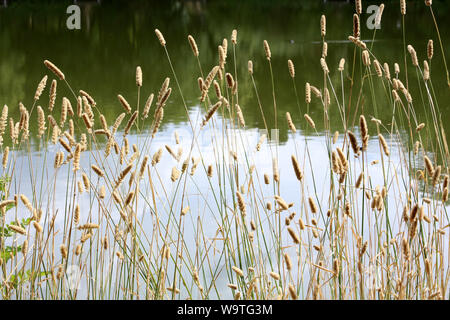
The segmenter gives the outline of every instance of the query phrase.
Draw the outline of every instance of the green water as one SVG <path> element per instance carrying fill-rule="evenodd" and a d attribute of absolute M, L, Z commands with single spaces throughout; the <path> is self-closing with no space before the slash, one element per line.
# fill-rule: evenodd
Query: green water
<path fill-rule="evenodd" d="M 253 60 L 255 82 L 269 129 L 275 128 L 270 69 L 263 50 L 263 40 L 267 40 L 271 47 L 278 122 L 281 141 L 279 163 L 283 184 L 283 197 L 289 202 L 295 202 L 295 210 L 300 213 L 302 204 L 298 202 L 298 182 L 292 173 L 289 155 L 299 150 L 305 172 L 305 184 L 315 188 L 307 191 L 308 195 L 315 192 L 323 201 L 331 192 L 323 187 L 323 181 L 328 181 L 328 152 L 324 137 L 301 137 L 316 133 L 307 127 L 303 117 L 307 107 L 304 101 L 304 82 L 323 88 L 323 74 L 319 61 L 322 49 L 319 20 L 324 12 L 327 17 L 328 66 L 339 103 L 332 94 L 330 109 L 331 130 L 345 131 L 336 104 L 342 104 L 341 74 L 336 70 L 341 57 L 347 60 L 343 75 L 345 108 L 350 125 L 361 113 L 381 119 L 389 129 L 393 111 L 387 81 L 373 77 L 373 92 L 366 80 L 360 88 L 362 72 L 359 49 L 345 39 L 352 33 L 353 4 L 345 2 L 299 1 L 235 1 L 123 1 L 81 2 L 81 30 L 67 30 L 66 25 L 66 8 L 72 1 L 37 2 L 33 1 L 15 1 L 0 9 L 0 104 L 7 104 L 14 121 L 19 121 L 19 101 L 31 108 L 37 84 L 46 73 L 50 80 L 56 77 L 42 64 L 48 58 L 61 68 L 74 91 L 82 89 L 90 93 L 97 102 L 98 111 L 106 115 L 109 125 L 123 110 L 116 96 L 121 93 L 136 109 L 138 92 L 135 82 L 135 70 L 138 65 L 143 69 L 144 79 L 140 94 L 140 109 L 151 92 L 157 94 L 164 79 L 170 77 L 173 91 L 166 107 L 163 125 L 151 147 L 142 151 L 151 155 L 164 144 L 173 144 L 173 128 L 190 130 L 181 96 L 166 56 L 154 33 L 156 27 L 163 32 L 182 93 L 193 115 L 198 116 L 200 94 L 196 80 L 201 74 L 186 37 L 193 34 L 199 46 L 201 67 L 205 75 L 218 63 L 218 46 L 226 36 L 229 42 L 226 72 L 231 72 L 239 84 L 239 100 L 248 130 L 240 150 L 252 145 L 247 151 L 253 157 L 259 176 L 272 170 L 267 145 L 258 155 L 253 151 L 259 137 L 256 131 L 265 127 L 251 79 L 247 71 L 247 60 Z M 421 62 L 426 58 L 426 44 L 431 37 L 435 43 L 435 54 L 431 64 L 432 88 L 445 128 L 449 129 L 449 98 L 440 48 L 430 13 L 421 0 L 409 3 L 406 18 L 406 43 L 414 46 Z M 394 62 L 398 62 L 401 68 L 400 79 L 406 83 L 400 13 L 398 1 L 386 1 L 381 27 L 372 43 L 373 31 L 364 27 L 368 14 L 362 14 L 362 37 L 380 61 L 389 63 L 392 75 Z M 219 219 L 212 188 L 220 184 L 219 176 L 214 176 L 213 184 L 199 171 L 186 193 L 192 213 L 184 235 L 189 250 L 193 250 L 197 231 L 194 220 L 200 217 L 209 237 L 215 237 Z M 66 186 L 72 171 L 60 171 L 54 182 L 42 175 L 42 187 L 35 196 L 54 203 L 55 208 L 65 208 L 67 196 Z M 430 112 L 423 86 L 408 56 L 407 61 L 410 90 L 419 122 L 430 123 Z M 27 179 L 34 174 L 27 156 L 19 156 L 16 161 L 21 173 L 14 175 L 13 189 L 30 196 L 35 193 Z M 450 4 L 444 1 L 434 1 L 433 7 L 439 24 L 445 51 L 449 53 L 448 16 Z M 175 161 L 166 153 L 157 170 L 162 176 L 156 189 L 174 192 L 179 184 L 166 184 Z M 50 145 L 46 157 L 33 153 L 33 165 L 37 172 L 54 172 L 51 160 L 59 146 Z M 196 156 L 200 151 L 207 165 L 215 159 L 210 137 L 206 134 L 194 151 Z M 314 96 L 308 112 L 315 120 L 319 135 L 323 134 L 323 106 Z M 53 113 L 58 122 L 62 98 L 67 96 L 75 107 L 75 99 L 64 82 L 59 81 L 56 106 Z M 384 185 L 381 165 L 370 167 L 371 184 Z M 142 204 L 137 212 L 143 217 L 146 230 L 152 230 L 150 207 Z M 289 138 L 284 114 L 289 111 L 300 130 Z M 91 203 L 90 195 L 86 193 L 78 199 L 83 210 L 95 212 L 97 206 Z M 370 143 L 367 154 L 368 163 L 381 157 L 378 143 Z M 34 111 L 30 125 L 33 148 L 38 149 L 36 115 Z M 402 156 L 395 141 L 391 141 L 391 163 L 398 164 Z M 296 68 L 295 84 L 298 100 L 287 67 L 287 59 L 293 60 Z M 217 281 L 219 290 L 228 293 L 226 272 L 222 271 Z M 230 38 L 232 29 L 239 30 L 235 61 Z M 48 86 L 38 102 L 48 114 Z M 271 199 L 273 190 L 267 185 L 261 192 L 265 199 Z M 305 165 L 306 141 L 312 153 L 309 166 Z M 140 135 L 129 134 L 130 144 L 143 142 Z M 81 167 L 89 168 L 93 159 L 81 159 Z M 57 230 L 64 226 L 63 215 L 56 220 Z M 149 185 L 144 185 L 142 191 L 149 198 Z M 176 236 L 178 231 L 172 223 L 169 230 Z M 214 255 L 219 268 L 225 263 Z M 356 83 L 350 92 L 352 72 Z M 188 140 L 183 142 L 185 152 L 190 146 Z M 119 219 L 117 210 L 113 209 L 114 219 Z M 390 208 L 398 209 L 393 198 Z M 375 2 L 364 1 L 365 8 Z M 151 128 L 148 120 L 143 132 Z M 5 145 L 11 144 L 5 134 Z M 353 71 L 353 56 L 357 58 Z M 374 130 L 369 128 L 370 134 L 375 137 Z M 397 229 L 395 220 L 392 229 Z"/>
<path fill-rule="evenodd" d="M 144 75 L 144 84 L 141 91 L 141 107 L 151 92 L 156 94 L 165 77 L 171 77 L 174 90 L 166 110 L 162 131 L 168 123 L 186 122 L 186 114 L 166 56 L 153 31 L 156 27 L 163 32 L 167 42 L 167 47 L 183 93 L 189 107 L 198 106 L 199 92 L 196 79 L 201 75 L 187 40 L 187 35 L 192 34 L 198 43 L 202 68 L 205 74 L 218 62 L 217 47 L 225 36 L 230 41 L 226 69 L 234 74 L 234 61 L 230 37 L 233 28 L 238 29 L 238 44 L 236 48 L 237 76 L 239 87 L 239 100 L 248 127 L 265 128 L 251 80 L 247 72 L 247 62 L 250 58 L 254 62 L 255 78 L 268 126 L 274 128 L 274 116 L 270 70 L 264 54 L 262 40 L 267 39 L 271 47 L 280 141 L 287 140 L 285 113 L 289 111 L 298 127 L 306 128 L 302 115 L 307 111 L 304 99 L 304 86 L 306 81 L 318 87 L 323 87 L 323 75 L 320 68 L 321 44 L 319 22 L 322 12 L 327 16 L 328 63 L 331 77 L 341 103 L 341 81 L 337 66 L 342 57 L 347 61 L 344 73 L 345 103 L 348 110 L 350 80 L 355 46 L 345 40 L 352 32 L 353 3 L 329 2 L 325 5 L 320 1 L 282 2 L 196 1 L 177 2 L 127 1 L 81 2 L 81 30 L 68 30 L 66 25 L 68 1 L 49 2 L 15 1 L 0 9 L 0 103 L 10 106 L 10 114 L 18 120 L 19 113 L 18 106 L 19 100 L 30 108 L 37 84 L 44 74 L 54 77 L 43 65 L 43 59 L 50 59 L 62 69 L 74 90 L 84 89 L 94 97 L 101 112 L 111 121 L 123 110 L 117 99 L 117 94 L 123 94 L 133 107 L 137 105 L 137 89 L 135 85 L 135 67 L 141 65 Z M 430 13 L 420 0 L 408 5 L 406 42 L 416 48 L 420 61 L 425 60 L 427 39 L 435 39 L 435 55 L 432 61 L 432 74 L 433 86 L 445 124 L 450 120 L 448 109 L 449 98 L 438 41 Z M 364 25 L 369 14 L 362 14 L 362 37 L 382 63 L 388 61 L 393 75 L 393 62 L 398 62 L 401 68 L 400 78 L 405 82 L 401 25 L 401 15 L 396 1 L 388 1 L 384 11 L 381 29 L 376 32 L 376 40 L 372 43 L 373 32 Z M 391 120 L 391 107 L 385 105 L 387 91 L 380 81 L 374 81 L 375 99 L 371 95 L 367 81 L 359 101 L 361 71 L 358 48 L 356 52 L 357 60 L 354 75 L 357 84 L 353 87 L 350 108 L 350 122 L 356 108 L 369 116 L 373 115 L 388 124 Z M 423 84 L 418 85 L 416 74 L 408 56 L 409 83 L 418 116 L 424 122 Z M 450 40 L 447 32 L 449 23 L 446 17 L 450 10 L 449 3 L 435 1 L 433 7 L 439 23 L 446 52 L 450 50 Z M 322 107 L 319 100 L 314 98 L 310 108 L 310 115 L 316 119 L 318 130 L 322 130 Z M 343 130 L 333 95 L 329 114 L 333 130 Z M 63 95 L 69 97 L 75 106 L 75 99 L 62 81 L 58 87 L 57 106 L 54 113 L 58 114 Z M 296 68 L 295 84 L 298 92 L 299 108 L 287 66 L 287 59 L 292 59 Z M 39 103 L 46 111 L 49 91 L 45 91 Z"/>

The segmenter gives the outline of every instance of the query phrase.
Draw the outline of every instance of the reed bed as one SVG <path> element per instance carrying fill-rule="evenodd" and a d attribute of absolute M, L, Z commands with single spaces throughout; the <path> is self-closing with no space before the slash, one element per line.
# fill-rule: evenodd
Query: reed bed
<path fill-rule="evenodd" d="M 237 49 L 243 41 L 236 29 L 218 44 L 217 65 L 205 66 L 194 36 L 188 34 L 186 43 L 193 51 L 191 63 L 199 64 L 198 74 L 192 75 L 192 83 L 198 86 L 198 112 L 190 112 L 168 52 L 176 49 L 159 29 L 155 33 L 170 66 L 161 85 L 140 104 L 141 89 L 146 87 L 144 69 L 136 67 L 136 92 L 113 93 L 124 110 L 114 119 L 106 119 L 90 92 L 70 87 L 70 74 L 63 74 L 64 67 L 45 60 L 48 73 L 38 83 L 32 105 L 28 108 L 21 104 L 19 120 L 8 116 L 8 106 L 3 107 L 0 119 L 0 139 L 2 151 L 2 176 L 0 182 L 0 291 L 3 299 L 423 299 L 449 299 L 449 264 L 450 254 L 448 206 L 449 170 L 449 151 L 439 108 L 433 88 L 433 41 L 425 38 L 426 58 L 405 42 L 404 63 L 414 65 L 415 75 L 400 71 L 400 63 L 378 59 L 376 49 L 361 40 L 362 1 L 356 1 L 353 28 L 345 37 L 354 52 L 354 61 L 327 62 L 326 16 L 318 17 L 318 33 L 323 43 L 322 53 L 317 59 L 317 72 L 323 73 L 322 84 L 299 83 L 294 60 L 287 60 L 287 70 L 272 70 L 272 63 L 277 57 L 272 54 L 268 40 L 261 43 L 261 55 L 266 57 L 266 66 L 254 66 L 250 59 L 244 71 L 238 68 Z M 239 82 L 251 83 L 266 131 L 253 140 L 245 123 L 246 107 L 239 102 Z M 179 95 L 186 112 L 186 135 L 174 131 L 172 141 L 158 139 L 172 95 Z M 289 112 L 279 119 L 273 72 L 285 72 L 292 80 L 298 112 Z M 272 101 L 261 101 L 254 77 L 255 72 L 265 73 L 272 85 Z M 277 145 L 274 131 L 283 120 L 290 132 L 289 149 Z M 331 127 L 330 108 L 336 109 L 341 121 L 339 127 Z M 30 134 L 38 138 L 39 156 L 32 156 Z M 362 99 L 373 105 L 374 115 L 362 114 Z M 73 96 L 58 97 L 58 86 L 67 86 Z M 382 112 L 392 115 L 392 123 L 383 123 L 376 117 Z M 409 92 L 408 81 L 417 81 L 422 92 Z M 415 109 L 423 107 L 427 119 L 417 119 Z M 399 16 L 407 15 L 405 1 L 400 1 Z M 38 132 L 29 132 L 29 121 L 37 121 Z M 384 96 L 375 95 L 374 85 L 384 87 Z M 298 94 L 297 85 L 305 86 L 304 99 Z M 273 116 L 273 128 L 267 125 L 267 113 Z M 317 132 L 317 123 L 323 123 L 323 132 Z M 426 2 L 434 19 L 431 0 Z M 347 90 L 359 93 L 345 97 Z"/>

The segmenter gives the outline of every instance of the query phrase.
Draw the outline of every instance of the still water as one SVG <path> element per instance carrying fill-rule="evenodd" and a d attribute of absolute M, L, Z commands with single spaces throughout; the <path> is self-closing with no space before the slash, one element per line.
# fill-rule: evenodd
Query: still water
<path fill-rule="evenodd" d="M 137 91 L 135 83 L 135 66 L 141 66 L 144 74 L 140 100 L 141 107 L 151 93 L 157 93 L 164 79 L 173 76 L 166 55 L 152 31 L 157 27 L 164 34 L 171 60 L 192 119 L 202 119 L 197 78 L 201 76 L 187 39 L 188 34 L 194 35 L 198 45 L 203 72 L 207 72 L 218 63 L 217 47 L 234 29 L 238 29 L 238 45 L 236 51 L 236 69 L 239 76 L 239 103 L 244 113 L 247 128 L 235 150 L 240 155 L 239 148 L 253 149 L 265 127 L 247 68 L 247 60 L 253 60 L 255 81 L 269 130 L 275 126 L 270 71 L 264 55 L 263 40 L 267 40 L 271 47 L 278 120 L 277 124 L 279 144 L 272 137 L 259 153 L 251 151 L 251 162 L 260 172 L 272 172 L 272 159 L 260 156 L 276 145 L 278 154 L 283 196 L 287 202 L 294 202 L 297 213 L 302 210 L 295 178 L 291 171 L 290 155 L 296 153 L 314 176 L 305 171 L 305 184 L 319 188 L 304 191 L 306 195 L 316 193 L 319 201 L 327 202 L 327 191 L 320 188 L 329 182 L 327 151 L 322 121 L 316 121 L 317 132 L 308 128 L 303 117 L 307 107 L 304 101 L 304 86 L 307 81 L 319 88 L 324 81 L 319 62 L 322 50 L 319 23 L 321 13 L 327 16 L 328 62 L 331 79 L 339 89 L 341 79 L 337 68 L 340 58 L 353 61 L 354 45 L 345 40 L 352 31 L 353 4 L 344 2 L 301 1 L 293 2 L 187 1 L 160 2 L 142 1 L 81 2 L 81 30 L 67 30 L 65 10 L 70 3 L 61 1 L 38 5 L 33 2 L 15 1 L 0 9 L 0 103 L 10 106 L 10 116 L 19 119 L 19 101 L 31 107 L 37 84 L 44 74 L 53 77 L 43 65 L 43 59 L 49 59 L 61 68 L 72 88 L 89 92 L 97 102 L 97 107 L 111 123 L 123 111 L 116 94 L 122 94 L 132 106 L 137 105 Z M 215 212 L 212 189 L 218 181 L 203 173 L 192 179 L 187 196 L 192 214 L 184 232 L 184 240 L 192 251 L 201 231 L 209 239 L 216 238 L 220 219 Z M 373 30 L 362 27 L 362 37 L 374 51 L 381 62 L 398 63 L 404 73 L 401 21 L 397 1 L 386 3 L 381 28 L 372 42 Z M 166 108 L 161 130 L 145 153 L 151 155 L 161 146 L 174 144 L 174 131 L 179 133 L 183 150 L 190 150 L 192 133 L 178 88 L 173 91 Z M 435 38 L 435 30 L 422 2 L 408 6 L 406 42 L 414 46 L 421 60 L 426 58 L 426 39 Z M 440 50 L 435 49 L 432 70 L 433 85 L 445 125 L 450 119 L 448 89 L 446 85 Z M 64 208 L 68 190 L 66 182 L 73 173 L 60 171 L 56 180 L 39 191 L 38 199 L 57 208 Z M 389 127 L 392 118 L 392 107 L 376 103 L 365 87 L 357 110 L 350 109 L 350 122 L 363 111 L 368 119 L 373 115 Z M 207 288 L 211 297 L 229 297 L 228 279 L 220 252 L 221 246 L 210 240 L 211 247 L 218 250 L 212 257 L 217 288 Z M 167 185 L 175 160 L 165 152 L 160 165 L 157 185 L 169 194 L 160 197 L 161 211 L 168 214 L 167 202 L 179 187 L 175 184 Z M 28 195 L 34 192 L 26 181 L 31 176 L 40 179 L 28 166 L 29 157 L 19 151 L 15 156 L 19 170 L 12 188 Z M 52 172 L 52 159 L 61 146 L 51 146 L 44 150 L 32 133 L 33 166 Z M 208 161 L 214 162 L 215 152 L 211 147 L 211 136 L 216 133 L 207 131 L 200 134 L 194 152 Z M 441 30 L 448 30 L 450 3 L 436 1 L 435 10 Z M 78 198 L 84 218 L 99 210 L 90 195 L 84 194 Z M 144 228 L 151 230 L 154 221 L 144 203 L 136 210 Z M 349 93 L 350 69 L 349 64 L 344 72 L 345 98 L 357 99 L 361 88 L 357 85 Z M 343 131 L 341 118 L 332 98 L 330 113 L 332 131 Z M 399 178 L 406 178 L 397 165 L 401 160 L 396 141 L 387 139 L 392 151 L 393 170 L 399 169 Z M 373 185 L 383 185 L 382 167 L 375 165 L 369 169 Z M 322 105 L 314 97 L 308 113 L 316 120 L 323 118 Z M 368 162 L 380 159 L 378 143 L 369 143 Z M 72 97 L 68 87 L 59 82 L 56 111 L 63 96 Z M 290 134 L 284 117 L 289 111 L 298 130 L 296 134 Z M 273 198 L 273 190 L 258 181 L 264 201 Z M 287 67 L 287 59 L 292 59 L 296 68 L 295 89 Z M 130 145 L 146 139 L 147 133 L 132 131 Z M 417 93 L 423 89 L 413 76 L 409 91 Z M 416 117 L 427 120 L 421 103 L 417 104 Z M 375 95 L 385 96 L 383 85 L 374 83 Z M 446 32 L 442 32 L 445 51 L 449 50 L 450 40 Z M 63 216 L 57 216 L 55 223 L 63 230 L 65 222 Z M 234 56 L 230 50 L 228 60 L 229 68 L 234 68 Z M 305 155 L 306 146 L 314 152 L 309 160 Z M 415 75 L 416 71 L 408 61 L 408 74 Z M 249 174 L 244 172 L 241 177 L 244 184 L 249 181 Z M 81 166 L 89 167 L 92 159 L 83 159 Z M 37 132 L 37 123 L 31 122 L 30 132 Z M 47 102 L 45 94 L 40 101 L 45 110 Z M 143 186 L 142 194 L 151 193 L 148 186 Z M 219 116 L 217 131 L 222 130 Z M 356 168 L 352 174 L 356 176 L 361 168 Z M 370 15 L 362 14 L 362 22 Z M 401 221 L 392 221 L 394 228 Z M 262 223 L 274 218 L 267 216 Z M 413 96 L 420 102 L 421 95 Z"/>
<path fill-rule="evenodd" d="M 116 97 L 121 92 L 133 106 L 138 101 L 134 78 L 136 66 L 141 65 L 144 75 L 144 83 L 141 94 L 141 104 L 152 93 L 157 93 L 165 77 L 172 75 L 166 56 L 152 30 L 158 28 L 163 33 L 181 88 L 189 107 L 195 108 L 198 104 L 199 91 L 196 80 L 200 74 L 186 37 L 189 33 L 197 40 L 203 72 L 208 72 L 218 61 L 217 47 L 225 37 L 229 38 L 232 30 L 237 28 L 239 40 L 236 55 L 240 92 L 239 101 L 245 115 L 246 125 L 251 128 L 264 128 L 251 81 L 247 74 L 247 60 L 254 61 L 254 74 L 269 127 L 273 127 L 272 88 L 262 43 L 266 39 L 271 47 L 279 119 L 283 119 L 288 110 L 298 126 L 304 126 L 296 101 L 292 81 L 288 74 L 287 60 L 291 58 L 296 68 L 296 83 L 302 112 L 305 112 L 304 93 L 305 81 L 319 87 L 323 82 L 319 61 L 322 50 L 320 34 L 320 14 L 327 15 L 328 64 L 331 71 L 330 76 L 339 86 L 340 77 L 337 69 L 340 58 L 346 58 L 347 66 L 344 76 L 345 86 L 349 88 L 350 67 L 347 62 L 353 60 L 354 48 L 346 39 L 352 32 L 352 16 L 354 9 L 351 3 L 335 1 L 324 4 L 320 1 L 283 2 L 197 1 L 141 1 L 81 2 L 81 30 L 68 30 L 66 26 L 67 15 L 65 11 L 70 2 L 57 1 L 46 4 L 17 1 L 0 10 L 0 103 L 9 105 L 11 113 L 19 115 L 18 104 L 21 100 L 26 106 L 30 106 L 38 82 L 47 71 L 42 63 L 44 59 L 49 59 L 61 68 L 74 90 L 84 89 L 93 96 L 107 119 L 114 118 L 123 110 Z M 441 56 L 433 24 L 425 7 L 418 1 L 408 6 L 406 43 L 415 46 L 420 62 L 426 58 L 427 39 L 434 39 L 436 48 L 432 68 L 433 86 L 442 111 L 443 122 L 447 124 L 450 114 L 446 110 L 449 98 Z M 383 16 L 381 29 L 376 31 L 376 40 L 372 44 L 373 30 L 366 29 L 364 21 L 371 15 L 363 13 L 361 38 L 367 40 L 381 62 L 388 62 L 393 73 L 393 62 L 398 62 L 404 74 L 401 22 L 396 1 L 387 1 Z M 178 90 L 174 90 L 169 106 L 166 111 L 163 126 L 184 121 L 186 116 Z M 434 6 L 446 51 L 450 50 L 447 31 L 450 23 L 446 17 L 450 9 L 449 3 L 436 1 Z M 365 96 L 360 106 L 367 114 L 374 115 L 374 107 L 370 96 Z M 336 131 L 342 125 L 336 108 L 331 108 L 331 120 Z M 376 115 L 381 120 L 390 121 L 390 112 L 381 104 Z M 288 139 L 285 121 L 279 121 L 281 142 Z M 311 115 L 321 115 L 320 101 L 316 100 L 311 105 Z M 58 101 L 71 93 L 61 84 L 58 93 Z M 418 92 L 418 83 L 414 78 L 410 92 Z M 417 73 L 408 59 L 409 75 Z M 383 87 L 375 86 L 376 93 L 384 95 Z M 356 87 L 352 91 L 356 99 L 360 88 Z M 228 65 L 233 66 L 233 58 L 230 52 Z M 416 111 L 420 118 L 424 111 L 418 107 Z"/>

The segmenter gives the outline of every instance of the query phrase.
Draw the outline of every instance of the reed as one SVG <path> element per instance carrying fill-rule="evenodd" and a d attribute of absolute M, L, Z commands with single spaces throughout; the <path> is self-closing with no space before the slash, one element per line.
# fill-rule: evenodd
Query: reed
<path fill-rule="evenodd" d="M 246 299 L 448 299 L 448 293 L 448 161 L 449 155 L 433 80 L 436 72 L 432 73 L 433 41 L 427 43 L 427 59 L 419 65 L 416 50 L 407 45 L 408 63 L 417 73 L 409 75 L 394 62 L 392 73 L 371 42 L 366 45 L 361 39 L 362 1 L 356 1 L 356 13 L 348 17 L 353 23 L 353 34 L 348 39 L 355 57 L 333 61 L 329 58 L 334 46 L 328 46 L 325 14 L 320 19 L 322 51 L 313 62 L 324 83 L 316 86 L 289 58 L 281 75 L 293 81 L 293 102 L 299 110 L 277 108 L 277 51 L 264 40 L 260 57 L 268 62 L 268 70 L 247 59 L 246 74 L 241 74 L 236 28 L 231 33 L 231 43 L 225 38 L 209 53 L 215 64 L 205 74 L 196 41 L 189 34 L 188 41 L 198 71 L 186 80 L 195 87 L 195 96 L 185 96 L 162 33 L 156 28 L 156 37 L 168 59 L 172 75 L 164 77 L 160 88 L 147 88 L 141 67 L 136 67 L 137 103 L 117 94 L 123 112 L 111 115 L 84 90 L 71 97 L 56 96 L 57 79 L 47 88 L 47 76 L 41 78 L 32 100 L 36 104 L 27 109 L 21 102 L 16 114 L 4 105 L 0 118 L 2 165 L 0 212 L 3 235 L 1 242 L 0 293 L 4 299 L 77 299 L 78 290 L 67 290 L 66 269 L 71 264 L 82 269 L 81 281 L 92 299 L 206 299 L 223 298 Z M 180 97 L 200 105 L 195 114 L 186 108 L 186 117 L 193 135 L 187 138 L 179 129 L 163 136 L 166 108 Z M 259 107 L 258 118 L 266 131 L 252 141 L 244 118 L 253 102 Z M 269 110 L 259 82 L 253 77 L 260 74 L 270 80 L 274 109 Z M 375 289 L 367 284 L 364 273 L 375 264 L 382 280 Z M 288 132 L 286 146 L 278 144 L 272 130 L 285 114 L 282 128 Z M 70 88 L 63 72 L 46 59 L 44 65 Z M 141 90 L 151 91 L 141 112 L 138 101 Z M 50 97 L 47 110 L 37 103 L 46 89 Z M 16 283 L 14 290 L 10 290 L 11 279 L 26 274 L 34 275 Z M 304 101 L 297 96 L 297 81 L 305 84 Z M 37 138 L 38 156 L 32 156 L 31 143 Z M 410 84 L 413 79 L 419 82 L 421 90 L 417 93 Z M 400 0 L 402 16 L 406 15 L 406 3 Z M 374 21 L 381 24 L 382 5 Z M 381 112 L 389 116 L 389 122 L 377 118 Z M 358 87 L 347 98 L 348 86 Z M 384 95 L 376 95 L 375 86 L 384 90 Z M 423 106 L 425 117 L 415 111 Z M 266 121 L 265 113 L 271 113 L 272 121 Z M 238 45 L 246 45 L 243 36 Z"/>

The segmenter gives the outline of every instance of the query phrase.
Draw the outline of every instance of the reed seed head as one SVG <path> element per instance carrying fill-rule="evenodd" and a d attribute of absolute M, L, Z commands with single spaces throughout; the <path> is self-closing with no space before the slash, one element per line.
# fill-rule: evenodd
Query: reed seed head
<path fill-rule="evenodd" d="M 5 147 L 5 148 L 3 152 L 2 163 L 3 170 L 4 169 L 6 169 L 8 161 L 9 150 L 9 146 Z"/>
<path fill-rule="evenodd" d="M 287 228 L 287 229 L 292 239 L 295 244 L 300 244 L 300 239 L 295 231 L 290 227 Z"/>
<path fill-rule="evenodd" d="M 407 48 L 408 52 L 410 53 L 413 65 L 417 67 L 418 65 L 418 61 L 417 54 L 415 50 L 412 45 L 408 45 Z"/>
<path fill-rule="evenodd" d="M 38 85 L 38 86 L 35 93 L 34 100 L 37 101 L 40 97 L 42 93 L 45 88 L 47 81 L 48 77 L 46 74 L 42 79 Z"/>
<path fill-rule="evenodd" d="M 294 133 L 296 132 L 296 129 L 291 117 L 290 113 L 288 112 L 286 112 L 286 117 L 289 129 Z"/>
<path fill-rule="evenodd" d="M 379 141 L 380 143 L 386 156 L 389 156 L 390 154 L 388 146 L 386 141 L 382 134 L 381 133 L 378 135 Z"/>
<path fill-rule="evenodd" d="M 406 0 L 400 0 L 400 10 L 402 15 L 406 15 Z"/>
<path fill-rule="evenodd" d="M 428 42 L 427 47 L 427 56 L 430 61 L 433 58 L 434 50 L 433 40 L 431 38 Z"/>
<path fill-rule="evenodd" d="M 238 202 L 238 206 L 241 213 L 244 217 L 246 214 L 246 207 L 244 199 L 242 195 L 239 191 L 236 191 L 236 194 Z"/>
<path fill-rule="evenodd" d="M 432 177 L 434 174 L 434 168 L 432 163 L 428 156 L 427 157 L 425 154 L 424 159 L 425 166 L 430 177 Z"/>
<path fill-rule="evenodd" d="M 308 197 L 308 201 L 310 208 L 310 209 L 313 214 L 317 213 L 318 210 L 316 205 L 312 197 Z"/>
<path fill-rule="evenodd" d="M 315 124 L 311 117 L 307 114 L 304 114 L 304 116 L 306 120 L 311 127 L 312 128 L 314 129 L 315 128 Z"/>
<path fill-rule="evenodd" d="M 294 78 L 295 76 L 295 68 L 293 63 L 292 60 L 289 59 L 288 62 L 288 69 L 291 77 Z"/>
<path fill-rule="evenodd" d="M 47 60 L 44 60 L 44 65 L 57 76 L 60 80 L 64 80 L 65 78 L 64 73 L 55 65 L 51 62 Z"/>
<path fill-rule="evenodd" d="M 365 49 L 362 53 L 362 58 L 363 64 L 367 67 L 371 65 L 371 62 L 369 52 L 366 50 Z"/>
<path fill-rule="evenodd" d="M 323 42 L 322 53 L 322 57 L 325 58 L 327 57 L 328 47 L 328 46 L 327 42 Z"/>
<path fill-rule="evenodd" d="M 355 154 L 359 154 L 359 148 L 355 134 L 351 131 L 347 131 L 350 143 L 351 146 L 353 151 Z"/>
<path fill-rule="evenodd" d="M 381 20 L 384 9 L 384 4 L 382 4 L 384 3 L 380 4 L 377 14 L 375 18 L 375 25 L 376 27 L 380 27 L 381 23 Z"/>
<path fill-rule="evenodd" d="M 326 35 L 326 19 L 325 15 L 322 15 L 320 20 L 321 36 L 323 39 Z"/>
<path fill-rule="evenodd" d="M 301 181 L 303 178 L 303 174 L 301 170 L 300 166 L 294 154 L 293 156 L 292 154 L 291 159 L 295 174 L 298 180 Z"/>
<path fill-rule="evenodd" d="M 199 56 L 199 52 L 197 44 L 194 38 L 192 37 L 194 36 L 188 35 L 188 40 L 192 49 L 192 50 L 194 54 L 194 56 L 198 57 Z"/>
<path fill-rule="evenodd" d="M 340 72 L 344 71 L 345 61 L 345 59 L 343 58 L 341 58 L 339 64 L 338 71 L 342 71 Z"/>
<path fill-rule="evenodd" d="M 324 72 L 325 73 L 329 73 L 328 64 L 327 66 L 326 60 L 322 57 L 320 60 L 320 62 L 322 69 Z"/>
<path fill-rule="evenodd" d="M 142 87 L 143 77 L 142 70 L 140 66 L 137 66 L 136 69 L 136 84 L 138 87 Z"/>
<path fill-rule="evenodd" d="M 231 40 L 233 44 L 237 44 L 237 31 L 238 30 L 234 29 L 233 28 L 231 36 Z"/>
<path fill-rule="evenodd" d="M 284 253 L 284 260 L 286 267 L 287 270 L 292 270 L 292 262 L 290 257 L 288 253 Z"/>
<path fill-rule="evenodd" d="M 55 104 L 56 98 L 57 81 L 56 80 L 52 80 L 51 87 L 50 86 L 49 103 L 49 107 L 50 113 L 53 109 Z"/>
<path fill-rule="evenodd" d="M 430 71 L 428 63 L 425 59 L 423 62 L 423 75 L 424 81 L 428 81 L 430 78 Z"/>
<path fill-rule="evenodd" d="M 250 75 L 253 75 L 253 64 L 252 60 L 249 60 L 248 63 L 248 71 Z"/>
<path fill-rule="evenodd" d="M 118 97 L 119 101 L 123 107 L 126 111 L 127 113 L 131 113 L 131 108 L 129 104 L 124 97 L 120 94 L 116 97 Z"/>
<path fill-rule="evenodd" d="M 357 39 L 361 38 L 360 37 L 360 19 L 358 14 L 354 14 L 353 17 L 353 37 Z"/>
<path fill-rule="evenodd" d="M 23 228 L 19 226 L 14 224 L 10 224 L 9 227 L 12 230 L 17 233 L 24 235 L 26 235 L 26 230 Z"/>
<path fill-rule="evenodd" d="M 383 73 L 381 65 L 378 60 L 375 59 L 373 62 L 374 62 L 375 71 L 376 71 L 378 77 L 382 77 Z"/>
<path fill-rule="evenodd" d="M 166 42 L 162 33 L 157 29 L 155 29 L 155 33 L 161 45 L 164 47 L 166 46 Z"/>
<path fill-rule="evenodd" d="M 264 40 L 263 43 L 264 48 L 267 60 L 271 61 L 271 51 L 268 43 L 267 40 Z"/>
<path fill-rule="evenodd" d="M 232 266 L 232 269 L 238 276 L 243 277 L 244 277 L 244 273 L 243 273 L 242 269 L 239 268 L 235 266 Z"/>
<path fill-rule="evenodd" d="M 357 14 L 360 15 L 362 12 L 362 3 L 361 1 L 363 0 L 355 0 L 355 9 Z"/>
<path fill-rule="evenodd" d="M 309 83 L 307 82 L 305 85 L 305 100 L 307 104 L 311 103 L 311 87 Z"/>

